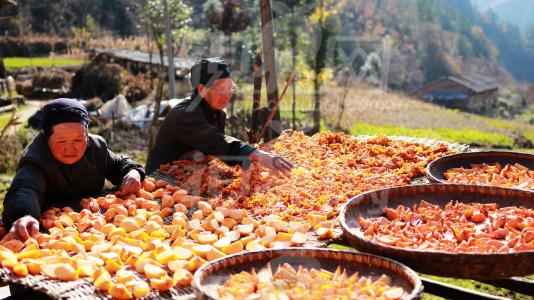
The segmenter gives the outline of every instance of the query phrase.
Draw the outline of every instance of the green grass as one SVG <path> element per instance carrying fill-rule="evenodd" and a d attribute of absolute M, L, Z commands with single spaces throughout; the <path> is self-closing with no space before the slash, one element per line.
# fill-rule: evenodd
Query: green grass
<path fill-rule="evenodd" d="M 0 114 L 0 131 L 4 128 L 9 121 L 10 117 L 11 117 L 11 113 L 2 113 L 4 114 Z"/>
<path fill-rule="evenodd" d="M 486 117 L 481 116 L 477 116 L 475 117 L 480 119 L 490 126 L 495 128 L 499 128 L 503 129 L 512 130 L 512 131 L 517 130 L 517 126 L 515 126 L 512 122 L 503 120 Z"/>
<path fill-rule="evenodd" d="M 471 290 L 474 290 L 479 292 L 507 298 L 524 300 L 529 299 L 533 299 L 529 296 L 513 292 L 509 290 L 502 288 L 497 287 L 477 281 L 465 279 L 460 279 L 448 278 L 428 275 L 418 274 L 422 277 L 437 281 Z M 423 299 L 442 299 L 433 295 L 423 294 L 427 297 L 424 296 Z"/>
<path fill-rule="evenodd" d="M 49 67 L 56 66 L 79 65 L 83 64 L 87 61 L 82 59 L 71 58 L 57 57 L 59 58 L 43 57 L 32 58 L 22 57 L 8 57 L 3 59 L 5 67 L 9 70 L 10 69 L 16 69 L 28 67 Z"/>
<path fill-rule="evenodd" d="M 534 142 L 534 131 L 526 131 L 524 132 L 523 133 L 523 134 L 525 137 L 533 142 Z"/>
<path fill-rule="evenodd" d="M 433 139 L 437 140 L 482 146 L 492 148 L 512 148 L 514 143 L 513 139 L 504 134 L 484 132 L 472 129 L 463 129 L 459 130 L 447 128 L 438 128 L 434 129 L 420 128 L 412 128 L 390 125 L 381 125 L 381 126 L 362 123 L 356 123 L 351 130 L 351 134 L 358 135 L 381 135 L 404 136 Z"/>

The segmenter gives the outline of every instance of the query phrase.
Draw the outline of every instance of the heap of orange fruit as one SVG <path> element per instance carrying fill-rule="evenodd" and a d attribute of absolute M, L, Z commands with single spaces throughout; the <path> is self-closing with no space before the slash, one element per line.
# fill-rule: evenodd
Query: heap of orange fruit
<path fill-rule="evenodd" d="M 283 133 L 276 141 L 259 146 L 263 150 L 278 154 L 293 162 L 294 168 L 288 177 L 278 176 L 265 168 L 255 163 L 245 172 L 239 165 L 230 166 L 216 158 L 210 156 L 205 162 L 176 161 L 171 164 L 162 165 L 159 171 L 164 174 L 175 179 L 177 185 L 193 194 L 205 197 L 215 207 L 245 208 L 257 216 L 275 214 L 286 220 L 304 220 L 309 213 L 325 215 L 329 218 L 338 216 L 338 209 L 350 198 L 366 191 L 383 188 L 409 185 L 412 178 L 424 175 L 428 163 L 436 158 L 452 153 L 445 144 L 430 146 L 419 143 L 393 140 L 384 136 L 367 139 L 361 139 L 341 133 L 322 132 L 310 137 L 300 132 Z"/>
<path fill-rule="evenodd" d="M 384 209 L 385 216 L 376 218 L 367 218 L 359 217 L 359 222 L 364 232 L 365 237 L 380 244 L 425 251 L 435 251 L 485 253 L 509 253 L 534 250 L 534 210 L 522 207 L 499 207 L 494 203 L 463 203 L 451 200 L 444 208 L 424 201 L 418 205 L 411 208 L 401 205 L 394 209 L 388 208 Z"/>
<path fill-rule="evenodd" d="M 451 153 L 445 145 L 432 146 L 391 140 L 385 137 L 362 140 L 340 133 L 320 133 L 310 138 L 299 132 L 283 135 L 274 142 L 259 148 L 279 154 L 293 161 L 295 168 L 288 177 L 281 177 L 256 164 L 246 171 L 237 166 L 230 166 L 217 159 L 211 158 L 202 163 L 179 161 L 171 165 L 162 166 L 160 171 L 175 178 L 178 187 L 149 178 L 143 181 L 143 187 L 138 193 L 129 195 L 108 195 L 103 197 L 82 199 L 80 213 L 68 208 L 53 208 L 43 213 L 42 224 L 49 233 L 41 233 L 23 243 L 8 233 L 0 242 L 0 265 L 19 276 L 43 274 L 48 278 L 66 281 L 87 278 L 92 279 L 96 289 L 108 293 L 116 299 L 129 299 L 143 297 L 153 291 L 165 292 L 174 287 L 189 286 L 194 274 L 205 262 L 239 252 L 302 245 L 308 241 L 307 233 L 313 232 L 320 238 L 332 238 L 337 225 L 337 210 L 347 199 L 364 191 L 385 187 L 407 185 L 413 177 L 424 174 L 427 163 L 437 157 Z"/>
<path fill-rule="evenodd" d="M 214 208 L 201 197 L 189 195 L 185 190 L 148 177 L 143 183 L 143 188 L 138 193 L 121 197 L 115 195 L 81 200 L 82 211 L 76 212 L 69 208 L 53 208 L 43 213 L 42 223 L 49 233 L 40 233 L 23 243 L 11 234 L 6 235 L 0 242 L 0 264 L 18 276 L 44 275 L 51 279 L 67 281 L 88 278 L 93 280 L 95 288 L 108 293 L 116 299 L 131 299 L 145 296 L 153 290 L 163 292 L 175 287 L 189 286 L 195 271 L 208 261 L 243 251 L 254 251 L 269 248 L 278 248 L 303 245 L 308 239 L 306 235 L 312 229 L 324 237 L 331 237 L 333 222 L 320 215 L 310 215 L 307 222 L 288 222 L 273 214 L 255 219 L 243 209 Z"/>
<path fill-rule="evenodd" d="M 219 296 L 223 299 L 233 300 L 242 299 L 308 299 L 312 300 L 329 299 L 376 299 L 393 300 L 400 299 L 406 294 L 403 288 L 391 284 L 391 280 L 386 274 L 376 278 L 362 276 L 357 272 L 349 276 L 347 272 L 338 267 L 334 273 L 323 269 L 307 268 L 300 265 L 297 269 L 286 263 L 279 266 L 274 273 L 271 269 L 270 264 L 258 271 L 253 268 L 250 272 L 244 271 L 232 275 L 218 290 Z"/>
<path fill-rule="evenodd" d="M 534 171 L 518 163 L 502 165 L 498 163 L 492 164 L 484 164 L 473 164 L 468 168 L 451 168 L 444 173 L 444 177 L 448 183 L 459 184 L 466 184 L 487 185 L 514 188 L 523 189 L 534 189 Z"/>

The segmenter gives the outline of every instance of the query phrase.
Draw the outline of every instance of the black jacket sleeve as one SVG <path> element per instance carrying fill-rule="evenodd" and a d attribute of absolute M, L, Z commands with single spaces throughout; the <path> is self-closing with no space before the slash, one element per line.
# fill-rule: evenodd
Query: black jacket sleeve
<path fill-rule="evenodd" d="M 139 164 L 132 160 L 126 156 L 117 154 L 108 149 L 107 148 L 106 167 L 106 172 L 105 177 L 111 182 L 115 185 L 120 185 L 124 176 L 133 169 L 138 171 L 141 176 L 141 182 L 145 177 L 145 172 L 143 167 Z"/>
<path fill-rule="evenodd" d="M 217 127 L 209 123 L 201 113 L 197 111 L 188 111 L 181 114 L 175 130 L 184 134 L 179 138 L 192 147 L 201 151 L 206 154 L 221 156 L 221 155 L 240 156 L 246 156 L 256 149 L 238 139 L 224 134 L 218 131 Z"/>
<path fill-rule="evenodd" d="M 14 222 L 23 216 L 30 215 L 39 221 L 41 216 L 41 211 L 40 207 L 43 206 L 47 183 L 46 175 L 42 169 L 30 162 L 26 162 L 18 170 L 4 199 L 4 208 L 2 217 L 5 228 L 9 230 Z"/>

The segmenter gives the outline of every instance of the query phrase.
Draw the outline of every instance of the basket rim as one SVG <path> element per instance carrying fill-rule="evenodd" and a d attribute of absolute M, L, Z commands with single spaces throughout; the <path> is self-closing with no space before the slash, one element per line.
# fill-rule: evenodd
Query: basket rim
<path fill-rule="evenodd" d="M 291 247 L 285 247 L 287 248 L 271 249 L 266 249 L 258 251 L 241 252 L 239 253 L 223 257 L 209 262 L 196 271 L 193 278 L 192 286 L 196 293 L 202 293 L 207 295 L 203 288 L 203 284 L 201 282 L 203 274 L 216 265 L 220 264 L 224 261 L 230 261 L 240 257 L 245 257 L 249 256 L 253 257 L 263 253 L 270 253 L 273 257 L 277 254 L 287 254 L 305 257 L 307 253 L 316 253 L 320 252 L 325 253 L 342 253 L 348 255 L 367 257 L 389 262 L 390 263 L 399 267 L 405 275 L 413 280 L 413 288 L 407 297 L 411 299 L 419 296 L 423 291 L 423 285 L 420 276 L 412 269 L 406 265 L 390 258 L 369 253 L 335 249 Z M 404 279 L 411 284 L 408 279 Z M 401 277 L 403 275 L 396 273 Z"/>
<path fill-rule="evenodd" d="M 534 196 L 534 191 L 498 187 L 494 186 L 486 186 L 467 184 L 449 184 L 435 183 L 433 184 L 416 185 L 388 188 L 364 192 L 348 200 L 342 207 L 339 214 L 340 222 L 342 229 L 345 234 L 349 234 L 353 237 L 376 248 L 389 249 L 408 254 L 414 254 L 456 257 L 460 256 L 473 257 L 508 257 L 522 255 L 534 255 L 534 250 L 521 251 L 510 253 L 493 253 L 471 252 L 457 252 L 447 251 L 429 250 L 425 251 L 417 249 L 410 249 L 394 246 L 385 245 L 372 241 L 366 239 L 361 236 L 362 231 L 356 228 L 349 226 L 347 222 L 347 213 L 350 206 L 359 206 L 358 202 L 366 200 L 370 195 L 392 191 L 413 190 L 419 192 L 435 187 L 443 187 L 450 190 L 459 189 L 463 189 L 463 193 L 467 189 L 482 189 L 490 191 L 495 190 L 499 190 L 508 192 L 512 191 L 520 193 L 531 194 Z"/>
<path fill-rule="evenodd" d="M 530 159 L 534 162 L 534 154 L 519 152 L 512 151 L 494 150 L 483 150 L 485 151 L 469 152 L 463 152 L 452 154 L 446 155 L 435 159 L 428 164 L 426 170 L 425 174 L 431 181 L 439 183 L 448 184 L 446 180 L 437 177 L 434 173 L 434 169 L 436 169 L 436 165 L 444 162 L 453 161 L 486 155 L 490 156 L 515 157 L 520 157 Z M 516 189 L 514 188 L 507 188 L 510 189 Z"/>

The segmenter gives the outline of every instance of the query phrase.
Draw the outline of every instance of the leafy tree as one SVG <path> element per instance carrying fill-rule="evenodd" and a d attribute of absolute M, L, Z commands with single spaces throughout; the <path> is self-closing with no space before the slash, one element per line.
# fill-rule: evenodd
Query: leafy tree
<path fill-rule="evenodd" d="M 164 6 L 161 0 L 149 0 L 144 9 L 143 17 L 148 24 L 150 29 L 151 35 L 157 47 L 160 59 L 159 82 L 155 101 L 154 116 L 150 130 L 150 137 L 148 151 L 152 148 L 157 130 L 157 125 L 159 117 L 160 105 L 163 96 L 164 68 L 164 46 L 166 43 Z M 187 26 L 187 25 L 190 20 L 191 8 L 183 3 L 181 0 L 166 0 L 167 2 L 169 18 L 170 19 L 171 37 L 174 40 L 180 36 Z"/>
<path fill-rule="evenodd" d="M 250 16 L 244 8 L 243 4 L 238 0 L 221 0 L 221 6 L 218 8 L 214 6 L 215 9 L 208 13 L 207 17 L 208 17 L 210 23 L 214 25 L 216 29 L 222 32 L 227 37 L 227 49 L 228 53 L 227 57 L 231 64 L 233 61 L 232 35 L 245 29 L 253 22 Z"/>
<path fill-rule="evenodd" d="M 335 37 L 337 24 L 336 23 L 336 10 L 332 0 L 319 0 L 318 4 L 310 17 L 310 21 L 312 25 L 312 42 L 312 53 L 309 57 L 309 61 L 314 73 L 313 83 L 314 87 L 314 103 L 313 124 L 312 133 L 320 132 L 320 125 L 321 115 L 320 111 L 321 93 L 321 88 L 329 60 L 334 58 L 328 54 L 334 54 L 335 42 L 332 38 Z"/>
<path fill-rule="evenodd" d="M 317 3 L 317 0 L 285 0 L 276 2 L 274 9 L 275 10 L 274 15 L 278 22 L 285 20 L 289 20 L 285 25 L 285 32 L 288 33 L 281 36 L 289 36 L 289 47 L 291 50 L 291 64 L 293 69 L 296 69 L 297 61 L 297 57 L 299 54 L 299 35 L 302 39 L 302 27 L 306 25 L 304 22 L 312 12 Z M 296 89 L 297 79 L 295 78 L 292 83 L 292 124 L 293 130 L 296 130 Z"/>
<path fill-rule="evenodd" d="M 424 43 L 423 51 L 422 68 L 425 74 L 425 78 L 427 82 L 433 81 L 450 74 L 450 69 L 447 63 L 443 54 L 440 49 L 439 45 L 433 40 L 429 40 Z"/>
<path fill-rule="evenodd" d="M 462 35 L 458 37 L 456 44 L 456 48 L 457 52 L 461 57 L 466 58 L 471 56 L 472 54 L 472 50 L 471 45 L 468 40 L 465 36 Z"/>
<path fill-rule="evenodd" d="M 428 22 L 432 24 L 435 20 L 434 9 L 434 0 L 418 0 L 416 1 L 417 9 L 417 13 L 419 22 L 424 23 Z"/>

